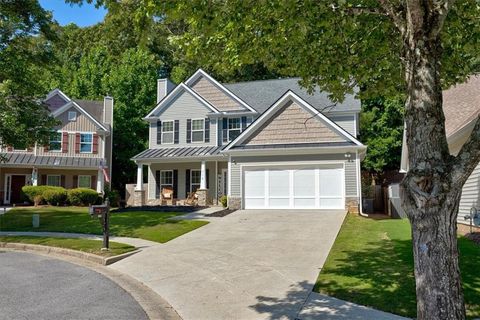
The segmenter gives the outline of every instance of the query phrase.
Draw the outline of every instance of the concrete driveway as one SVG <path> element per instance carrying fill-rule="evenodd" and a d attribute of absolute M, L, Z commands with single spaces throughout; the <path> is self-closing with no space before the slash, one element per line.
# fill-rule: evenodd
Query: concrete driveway
<path fill-rule="evenodd" d="M 283 318 L 294 319 L 304 304 L 321 269 L 343 221 L 346 213 L 342 211 L 268 210 L 246 210 L 236 212 L 223 218 L 216 218 L 209 224 L 163 245 L 148 248 L 141 252 L 110 266 L 134 277 L 149 286 L 169 302 L 184 319 L 278 319 Z"/>

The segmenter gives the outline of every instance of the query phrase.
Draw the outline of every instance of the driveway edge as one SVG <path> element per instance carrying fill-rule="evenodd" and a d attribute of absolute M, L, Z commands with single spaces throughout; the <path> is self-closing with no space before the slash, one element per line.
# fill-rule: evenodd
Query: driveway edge
<path fill-rule="evenodd" d="M 5 243 L 0 243 L 0 248 L 10 251 L 23 251 L 50 257 L 52 257 L 90 269 L 108 278 L 119 286 L 134 298 L 139 304 L 145 312 L 148 318 L 152 320 L 183 320 L 173 307 L 167 301 L 141 282 L 128 275 L 107 267 L 94 261 L 64 254 L 60 251 L 52 250 L 46 250 L 30 249 L 24 244 L 17 246 L 4 246 Z"/>

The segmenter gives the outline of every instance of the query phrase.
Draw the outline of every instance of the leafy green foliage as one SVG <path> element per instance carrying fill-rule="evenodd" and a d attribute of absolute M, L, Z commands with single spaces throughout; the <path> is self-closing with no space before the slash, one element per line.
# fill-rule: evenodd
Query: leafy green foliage
<path fill-rule="evenodd" d="M 39 97 L 44 94 L 43 89 L 39 84 L 40 75 L 37 68 L 45 67 L 52 57 L 50 48 L 51 40 L 55 38 L 55 33 L 52 27 L 51 16 L 41 8 L 37 0 L 20 0 L 18 1 L 0 1 L 0 8 L 0 139 L 3 145 L 13 145 L 32 146 L 36 141 L 47 142 L 50 130 L 56 123 L 49 115 L 47 108 L 39 102 Z"/>
<path fill-rule="evenodd" d="M 390 99 L 378 98 L 367 100 L 362 102 L 362 112 L 360 116 L 360 138 L 364 144 L 368 146 L 366 157 L 362 163 L 363 168 L 376 173 L 380 173 L 388 169 L 398 169 L 400 164 L 404 121 L 403 123 L 403 101 L 400 99 Z"/>
<path fill-rule="evenodd" d="M 37 205 L 43 202 L 44 200 L 50 203 L 55 205 L 64 203 L 66 199 L 66 190 L 62 187 L 58 187 L 42 185 L 40 186 L 26 186 L 22 187 L 22 191 L 26 196 L 30 202 L 34 203 Z"/>
<path fill-rule="evenodd" d="M 67 192 L 64 188 L 54 187 L 56 188 L 51 188 L 44 191 L 42 195 L 43 199 L 50 205 L 54 205 L 57 206 L 65 204 L 67 199 Z"/>
<path fill-rule="evenodd" d="M 99 202 L 100 201 L 99 196 L 99 195 L 95 190 L 86 188 L 77 188 L 73 189 L 69 189 L 67 192 L 68 201 L 71 205 L 78 206 L 86 206 L 93 205 Z"/>

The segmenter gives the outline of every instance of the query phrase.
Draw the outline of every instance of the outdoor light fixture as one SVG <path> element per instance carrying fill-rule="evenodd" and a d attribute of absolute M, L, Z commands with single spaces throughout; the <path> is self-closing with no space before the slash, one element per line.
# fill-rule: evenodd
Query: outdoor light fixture
<path fill-rule="evenodd" d="M 348 162 L 352 162 L 354 160 L 350 159 L 352 158 L 352 153 L 350 152 L 345 153 L 344 155 Z"/>

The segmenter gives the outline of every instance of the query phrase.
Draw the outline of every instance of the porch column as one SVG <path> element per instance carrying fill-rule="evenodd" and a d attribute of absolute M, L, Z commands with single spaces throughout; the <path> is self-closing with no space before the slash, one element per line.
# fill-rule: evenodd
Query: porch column
<path fill-rule="evenodd" d="M 201 174 L 200 185 L 200 189 L 205 189 L 207 188 L 206 183 L 206 161 L 201 161 Z"/>
<path fill-rule="evenodd" d="M 33 186 L 37 186 L 38 184 L 38 170 L 37 168 L 33 168 L 32 171 L 32 184 Z"/>
<path fill-rule="evenodd" d="M 97 184 L 96 189 L 97 193 L 102 193 L 103 195 L 104 189 L 104 177 L 103 170 L 100 168 L 99 167 L 97 174 Z"/>
<path fill-rule="evenodd" d="M 140 191 L 144 190 L 143 189 L 143 164 L 138 163 L 137 166 L 137 181 L 135 190 Z"/>

